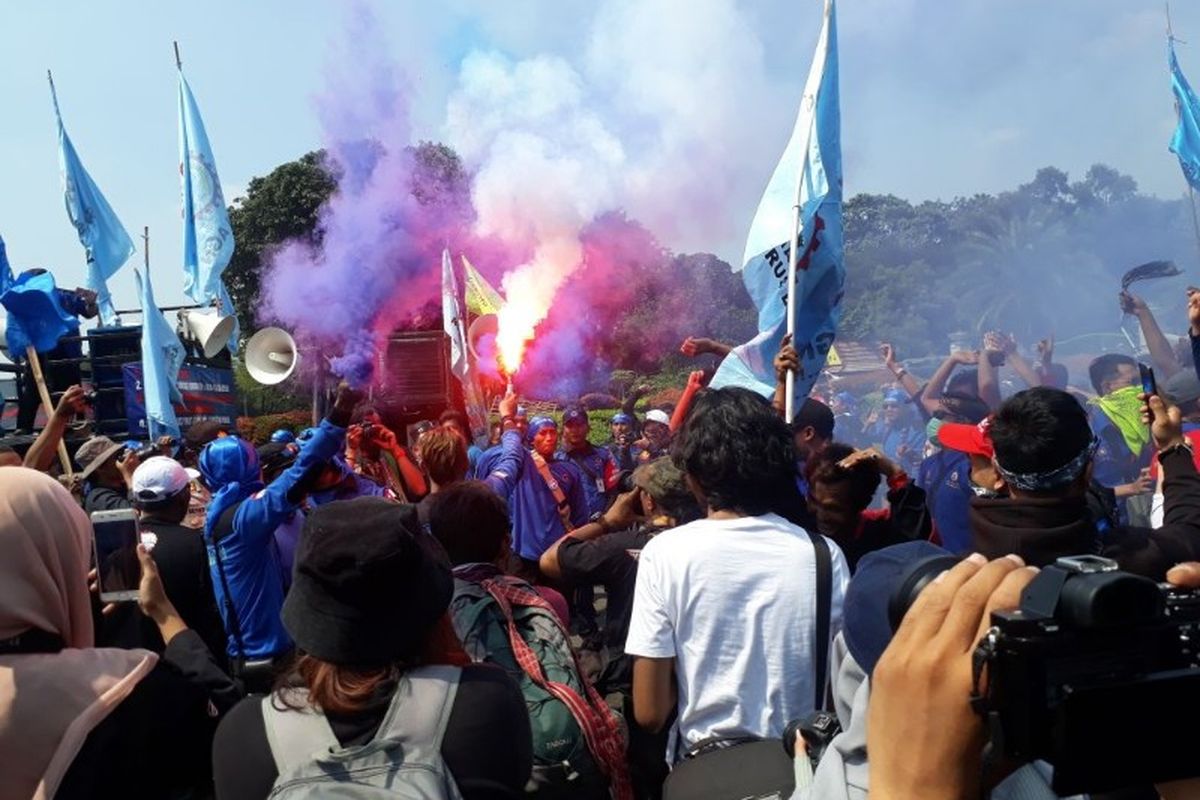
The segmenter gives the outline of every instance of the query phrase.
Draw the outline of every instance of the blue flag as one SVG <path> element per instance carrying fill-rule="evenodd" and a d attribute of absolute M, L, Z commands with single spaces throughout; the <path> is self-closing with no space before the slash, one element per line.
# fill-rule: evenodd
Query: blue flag
<path fill-rule="evenodd" d="M 7 311 L 6 330 L 7 347 L 12 358 L 22 357 L 31 344 L 39 354 L 53 350 L 62 336 L 78 333 L 79 320 L 64 307 L 59 298 L 63 292 L 57 288 L 53 276 L 49 272 L 28 270 L 15 279 L 0 296 L 0 303 Z"/>
<path fill-rule="evenodd" d="M 5 243 L 2 236 L 0 236 L 0 296 L 11 286 L 14 281 L 14 277 L 7 256 Z"/>
<path fill-rule="evenodd" d="M 64 191 L 66 211 L 84 248 L 87 262 L 87 287 L 97 293 L 97 304 L 102 323 L 109 327 L 118 323 L 107 282 L 124 264 L 134 251 L 132 240 L 93 180 L 85 169 L 64 127 L 53 82 L 51 80 L 51 93 L 57 122 L 60 172 Z"/>
<path fill-rule="evenodd" d="M 710 385 L 714 387 L 741 386 L 771 397 L 776 384 L 773 361 L 788 327 L 788 313 L 794 316 L 795 331 L 794 344 L 801 364 L 795 380 L 795 399 L 806 397 L 824 365 L 840 319 L 845 275 L 841 210 L 842 184 L 836 19 L 833 0 L 826 0 L 823 24 L 792 136 L 771 178 L 751 224 L 741 269 L 745 286 L 758 310 L 758 336 L 737 347 L 722 361 Z M 796 230 L 795 207 L 799 206 L 799 228 L 795 298 L 786 296 L 791 243 Z"/>
<path fill-rule="evenodd" d="M 1168 38 L 1168 43 L 1172 88 L 1176 100 L 1178 123 L 1169 145 L 1169 150 L 1177 155 L 1184 175 L 1189 185 L 1195 189 L 1200 189 L 1200 103 L 1181 70 L 1173 46 L 1173 39 Z"/>
<path fill-rule="evenodd" d="M 141 355 L 146 416 L 151 442 L 164 434 L 178 438 L 181 430 L 172 404 L 183 402 L 177 383 L 179 371 L 184 361 L 185 351 L 175 331 L 158 308 L 154 299 L 149 271 L 143 281 L 142 276 L 135 270 L 142 313 Z"/>
<path fill-rule="evenodd" d="M 217 304 L 222 314 L 233 314 L 233 307 L 220 277 L 234 252 L 234 239 L 212 151 L 196 102 L 181 71 L 179 77 L 179 130 L 182 195 L 185 290 L 195 303 Z M 240 332 L 236 326 L 230 341 L 230 349 L 235 351 Z"/>

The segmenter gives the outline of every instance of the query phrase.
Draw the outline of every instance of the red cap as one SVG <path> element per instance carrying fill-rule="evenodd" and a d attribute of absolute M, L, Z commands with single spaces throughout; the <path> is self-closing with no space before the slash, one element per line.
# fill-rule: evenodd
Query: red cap
<path fill-rule="evenodd" d="M 990 427 L 991 421 L 990 417 L 985 419 L 976 425 L 957 423 L 944 423 L 938 428 L 937 437 L 943 447 L 973 455 L 977 455 L 990 459 L 994 457 L 994 451 L 990 436 Z"/>

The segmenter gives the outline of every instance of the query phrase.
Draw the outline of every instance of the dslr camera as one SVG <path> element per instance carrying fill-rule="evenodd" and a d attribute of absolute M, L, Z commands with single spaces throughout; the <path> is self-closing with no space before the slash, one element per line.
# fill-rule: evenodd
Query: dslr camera
<path fill-rule="evenodd" d="M 1196 644 L 1200 633 L 1200 591 L 1179 589 L 1119 570 L 1115 561 L 1095 555 L 1064 557 L 1042 570 L 1024 590 L 1018 610 L 992 613 L 992 627 L 975 649 L 973 707 L 985 719 L 990 742 L 984 763 L 1047 761 L 1053 768 L 1052 788 L 1060 795 L 1100 792 L 1200 775 L 1195 728 L 1200 716 L 1200 671 Z M 918 563 L 893 596 L 888 612 L 894 627 L 925 584 L 957 559 L 939 557 Z"/>

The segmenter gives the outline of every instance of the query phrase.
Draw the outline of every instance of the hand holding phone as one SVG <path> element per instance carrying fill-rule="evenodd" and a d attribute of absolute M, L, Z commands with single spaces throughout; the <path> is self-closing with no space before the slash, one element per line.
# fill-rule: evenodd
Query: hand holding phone
<path fill-rule="evenodd" d="M 137 514 L 132 508 L 94 512 L 91 516 L 93 528 L 93 551 L 99 586 L 99 596 L 102 603 L 137 601 L 140 578 L 140 566 L 137 553 L 137 547 L 140 541 Z"/>
<path fill-rule="evenodd" d="M 1144 364 L 1140 363 L 1138 365 L 1139 369 L 1142 391 L 1147 397 L 1157 395 L 1158 391 L 1153 369 Z M 1147 402 L 1146 408 L 1149 414 L 1151 422 L 1153 422 L 1154 415 Z"/>

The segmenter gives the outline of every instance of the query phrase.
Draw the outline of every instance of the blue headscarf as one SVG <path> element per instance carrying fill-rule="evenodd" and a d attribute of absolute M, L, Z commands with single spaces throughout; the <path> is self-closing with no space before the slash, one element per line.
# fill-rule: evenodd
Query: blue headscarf
<path fill-rule="evenodd" d="M 210 539 L 216 523 L 226 510 L 244 500 L 262 488 L 260 464 L 256 450 L 250 443 L 236 436 L 230 436 L 217 439 L 209 443 L 200 454 L 198 465 L 204 481 L 213 493 L 206 515 L 205 536 Z"/>
<path fill-rule="evenodd" d="M 526 438 L 529 443 L 532 443 L 534 439 L 540 431 L 548 427 L 552 427 L 557 429 L 557 424 L 552 418 L 541 416 L 537 416 L 530 420 L 526 434 Z"/>
<path fill-rule="evenodd" d="M 886 390 L 883 394 L 883 403 L 894 403 L 900 405 L 906 404 L 910 399 L 908 395 L 900 390 L 895 388 Z"/>
<path fill-rule="evenodd" d="M 270 438 L 270 442 L 286 444 L 291 443 L 296 441 L 296 437 L 291 431 L 284 429 L 280 429 L 273 432 Z"/>

